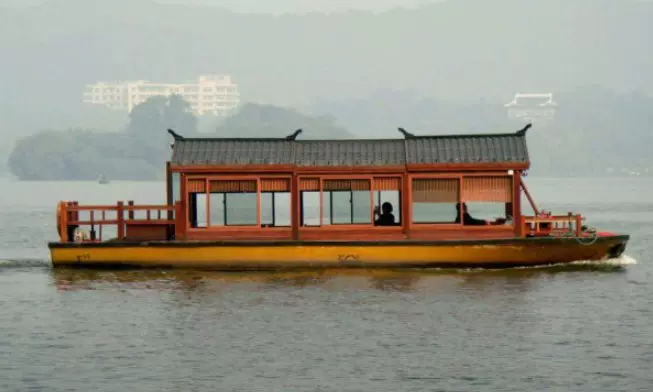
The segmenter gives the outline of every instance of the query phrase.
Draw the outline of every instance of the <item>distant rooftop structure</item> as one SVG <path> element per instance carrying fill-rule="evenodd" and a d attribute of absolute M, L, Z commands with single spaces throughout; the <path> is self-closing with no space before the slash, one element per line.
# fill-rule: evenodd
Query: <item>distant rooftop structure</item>
<path fill-rule="evenodd" d="M 530 122 L 540 120 L 551 120 L 555 115 L 556 109 L 558 105 L 555 101 L 552 93 L 516 93 L 512 101 L 504 105 L 508 110 L 508 116 L 513 119 L 528 121 Z"/>
<path fill-rule="evenodd" d="M 164 83 L 156 83 L 143 80 L 104 82 L 99 82 L 87 85 L 83 94 L 83 102 L 93 104 L 103 105 L 112 108 L 125 110 L 129 113 L 137 105 L 154 96 L 169 96 L 175 94 L 182 97 L 189 103 L 194 114 L 199 115 L 209 114 L 221 117 L 225 117 L 231 114 L 240 103 L 240 96 L 237 85 L 233 82 L 230 76 L 224 75 L 202 75 L 195 81 L 191 81 L 174 84 Z"/>

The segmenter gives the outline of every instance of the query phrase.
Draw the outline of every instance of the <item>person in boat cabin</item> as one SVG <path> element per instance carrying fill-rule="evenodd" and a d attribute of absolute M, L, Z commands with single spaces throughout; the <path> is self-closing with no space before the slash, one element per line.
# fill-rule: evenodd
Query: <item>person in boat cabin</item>
<path fill-rule="evenodd" d="M 455 223 L 460 223 L 460 214 L 461 204 L 463 209 L 463 225 L 500 225 L 505 224 L 506 220 L 503 218 L 499 218 L 492 222 L 485 220 L 474 218 L 469 214 L 468 209 L 466 203 L 461 203 L 457 203 L 456 208 L 457 213 Z"/>
<path fill-rule="evenodd" d="M 378 219 L 374 221 L 375 226 L 391 226 L 395 225 L 395 218 L 393 214 L 392 215 L 393 207 L 390 202 L 384 202 L 381 207 L 381 213 L 379 213 L 379 208 L 375 206 L 375 215 L 379 215 Z"/>

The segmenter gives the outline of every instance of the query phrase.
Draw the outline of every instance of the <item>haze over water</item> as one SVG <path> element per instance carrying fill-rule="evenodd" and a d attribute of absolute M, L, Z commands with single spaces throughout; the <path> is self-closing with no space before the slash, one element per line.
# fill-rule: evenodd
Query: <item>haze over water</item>
<path fill-rule="evenodd" d="M 557 212 L 580 211 L 588 215 L 588 226 L 632 235 L 624 258 L 599 265 L 580 264 L 565 268 L 527 268 L 504 271 L 383 271 L 235 274 L 182 271 L 125 271 L 51 270 L 46 242 L 56 238 L 54 206 L 60 199 L 77 199 L 82 203 L 107 203 L 132 199 L 139 203 L 163 202 L 164 184 L 116 182 L 104 186 L 93 182 L 57 183 L 0 181 L 0 189 L 12 189 L 12 194 L 0 193 L 0 386 L 1 391 L 251 391 L 538 391 L 649 391 L 653 382 L 650 371 L 653 366 L 652 322 L 653 288 L 652 246 L 653 181 L 645 179 L 608 179 L 574 180 L 526 178 L 539 206 Z"/>

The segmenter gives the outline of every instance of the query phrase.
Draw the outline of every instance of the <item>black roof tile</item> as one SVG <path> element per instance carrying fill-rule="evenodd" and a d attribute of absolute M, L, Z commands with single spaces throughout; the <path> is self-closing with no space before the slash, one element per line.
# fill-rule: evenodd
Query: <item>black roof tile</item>
<path fill-rule="evenodd" d="M 172 157 L 172 163 L 182 165 L 217 165 L 294 164 L 293 151 L 293 141 L 274 139 L 203 139 L 183 139 L 175 141 Z"/>
<path fill-rule="evenodd" d="M 405 149 L 403 140 L 328 140 L 322 141 L 314 140 L 308 141 L 304 140 L 295 142 L 295 164 L 299 166 L 355 166 L 388 165 L 405 165 Z"/>
<path fill-rule="evenodd" d="M 305 167 L 316 166 L 373 166 L 415 164 L 513 163 L 518 164 L 530 163 L 524 131 L 507 134 L 444 135 L 426 136 L 415 136 L 408 134 L 405 139 L 293 140 L 282 138 L 191 138 L 175 137 L 171 162 L 176 165 L 258 165 L 287 164 Z"/>
<path fill-rule="evenodd" d="M 462 163 L 524 163 L 529 161 L 527 146 L 525 137 L 514 134 L 493 134 L 488 135 L 460 135 L 406 138 L 406 164 Z"/>

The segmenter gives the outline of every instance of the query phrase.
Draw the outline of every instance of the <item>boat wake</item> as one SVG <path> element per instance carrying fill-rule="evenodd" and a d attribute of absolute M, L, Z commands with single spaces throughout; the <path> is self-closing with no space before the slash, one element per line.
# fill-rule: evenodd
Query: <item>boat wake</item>
<path fill-rule="evenodd" d="M 524 266 L 509 268 L 514 270 L 519 269 L 550 269 L 563 270 L 567 269 L 574 270 L 593 269 L 591 270 L 604 269 L 608 270 L 625 268 L 629 266 L 637 264 L 637 260 L 634 258 L 625 254 L 623 254 L 616 258 L 612 258 L 600 260 L 583 260 L 561 263 L 556 263 L 533 266 Z"/>
<path fill-rule="evenodd" d="M 0 269 L 9 268 L 50 268 L 52 264 L 49 260 L 37 259 L 0 259 Z"/>
<path fill-rule="evenodd" d="M 623 267 L 637 264 L 637 260 L 632 257 L 625 254 L 622 254 L 620 257 L 603 260 L 596 261 L 586 260 L 577 261 L 570 263 L 573 265 L 594 265 L 613 266 L 618 267 L 623 266 Z"/>

